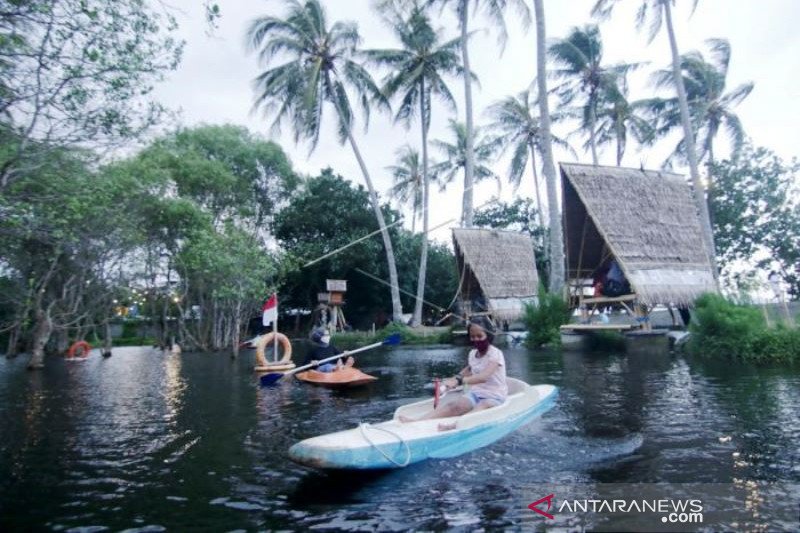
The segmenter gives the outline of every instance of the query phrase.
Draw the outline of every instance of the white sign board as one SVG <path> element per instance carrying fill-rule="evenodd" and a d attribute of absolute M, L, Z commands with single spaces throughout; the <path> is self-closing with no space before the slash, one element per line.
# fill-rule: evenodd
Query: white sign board
<path fill-rule="evenodd" d="M 327 279 L 326 282 L 326 290 L 330 292 L 347 292 L 347 280 L 337 280 Z"/>

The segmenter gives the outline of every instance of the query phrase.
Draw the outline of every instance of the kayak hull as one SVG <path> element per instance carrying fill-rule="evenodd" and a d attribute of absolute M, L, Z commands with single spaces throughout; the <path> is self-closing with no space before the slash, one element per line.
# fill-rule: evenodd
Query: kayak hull
<path fill-rule="evenodd" d="M 290 458 L 303 465 L 325 469 L 376 470 L 398 468 L 429 459 L 439 459 L 456 457 L 493 443 L 544 413 L 554 405 L 558 392 L 557 387 L 550 385 L 531 386 L 518 380 L 509 379 L 510 391 L 509 397 L 503 405 L 457 417 L 402 423 L 396 418 L 401 414 L 408 416 L 418 416 L 432 408 L 432 401 L 428 400 L 400 407 L 392 420 L 373 425 L 361 424 L 356 428 L 307 439 L 292 446 L 289 451 Z M 455 423 L 455 429 L 439 431 L 439 423 Z M 451 393 L 445 399 L 452 402 L 459 395 Z"/>
<path fill-rule="evenodd" d="M 314 370 L 310 370 L 296 374 L 296 378 L 307 383 L 328 388 L 349 388 L 363 385 L 379 379 L 354 368 L 344 367 L 332 372 L 321 372 Z"/>

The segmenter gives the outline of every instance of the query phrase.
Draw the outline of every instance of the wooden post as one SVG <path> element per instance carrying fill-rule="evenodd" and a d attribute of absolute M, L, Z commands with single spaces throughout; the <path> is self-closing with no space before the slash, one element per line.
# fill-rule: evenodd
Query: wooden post
<path fill-rule="evenodd" d="M 273 322 L 273 334 L 274 332 L 273 339 L 273 363 L 278 361 L 278 342 L 277 338 L 278 330 L 277 326 L 278 318 L 276 313 L 275 319 Z"/>

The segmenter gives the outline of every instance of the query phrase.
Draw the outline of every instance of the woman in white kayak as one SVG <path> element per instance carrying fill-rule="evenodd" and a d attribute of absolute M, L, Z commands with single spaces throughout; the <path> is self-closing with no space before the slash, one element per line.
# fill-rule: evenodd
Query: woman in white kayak
<path fill-rule="evenodd" d="M 487 320 L 473 319 L 468 328 L 469 339 L 473 348 L 468 355 L 468 365 L 452 378 L 445 379 L 443 383 L 448 390 L 460 386 L 465 386 L 465 394 L 456 401 L 446 402 L 416 420 L 401 416 L 399 421 L 404 422 L 460 416 L 469 412 L 486 409 L 500 405 L 504 402 L 508 393 L 506 378 L 506 367 L 503 352 L 491 344 L 495 336 Z M 443 430 L 452 428 L 440 426 Z"/>

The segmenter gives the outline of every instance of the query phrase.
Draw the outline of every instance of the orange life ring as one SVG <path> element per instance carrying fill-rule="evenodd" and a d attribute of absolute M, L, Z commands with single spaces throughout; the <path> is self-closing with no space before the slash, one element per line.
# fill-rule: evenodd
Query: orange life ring
<path fill-rule="evenodd" d="M 292 353 L 292 346 L 287 336 L 281 333 L 271 332 L 258 338 L 255 343 L 256 347 L 256 367 L 262 367 L 273 366 L 277 364 L 288 364 L 292 363 L 291 359 Z M 266 360 L 265 353 L 266 346 L 275 341 L 276 337 L 283 350 L 283 355 L 280 361 L 270 363 Z"/>
<path fill-rule="evenodd" d="M 90 352 L 92 348 L 88 342 L 84 341 L 77 341 L 69 347 L 67 353 L 67 357 L 70 358 L 84 358 L 88 357 Z M 78 350 L 82 350 L 81 355 L 77 356 Z"/>

